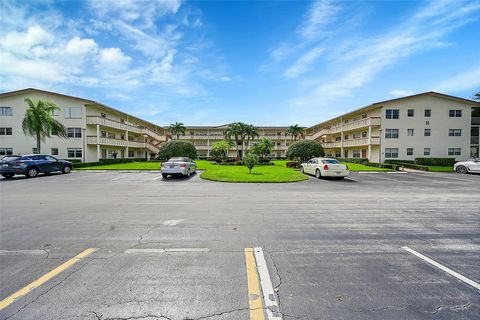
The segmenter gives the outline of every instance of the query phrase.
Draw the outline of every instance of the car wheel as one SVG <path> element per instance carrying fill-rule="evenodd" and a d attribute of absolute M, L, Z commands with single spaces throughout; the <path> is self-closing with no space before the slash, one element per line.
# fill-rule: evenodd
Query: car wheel
<path fill-rule="evenodd" d="M 26 173 L 26 177 L 29 178 L 33 178 L 37 176 L 38 174 L 38 170 L 35 168 L 29 168 Z"/>
<path fill-rule="evenodd" d="M 168 174 L 164 173 L 162 175 L 163 179 L 167 179 L 168 178 Z"/>
<path fill-rule="evenodd" d="M 318 168 L 315 172 L 315 174 L 316 178 L 320 179 L 321 177 L 321 173 L 319 169 Z"/>
<path fill-rule="evenodd" d="M 2 174 L 3 177 L 7 179 L 9 179 L 13 178 L 14 174 L 10 173 L 5 173 L 7 174 Z"/>
<path fill-rule="evenodd" d="M 62 173 L 67 174 L 71 172 L 72 168 L 69 166 L 67 165 L 62 168 Z"/>
<path fill-rule="evenodd" d="M 468 171 L 467 167 L 466 167 L 462 165 L 458 166 L 457 165 L 456 171 L 457 173 L 462 174 L 466 174 Z"/>

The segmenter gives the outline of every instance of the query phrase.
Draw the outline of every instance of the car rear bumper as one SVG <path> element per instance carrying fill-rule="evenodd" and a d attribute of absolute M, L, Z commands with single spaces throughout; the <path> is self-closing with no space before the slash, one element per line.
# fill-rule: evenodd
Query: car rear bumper
<path fill-rule="evenodd" d="M 325 170 L 322 172 L 322 176 L 327 177 L 346 177 L 349 175 L 349 171 L 347 170 Z"/>
<path fill-rule="evenodd" d="M 162 174 L 178 174 L 187 175 L 188 171 L 188 168 L 162 168 L 161 171 Z"/>
<path fill-rule="evenodd" d="M 0 168 L 0 174 L 23 174 L 26 172 L 21 168 Z"/>

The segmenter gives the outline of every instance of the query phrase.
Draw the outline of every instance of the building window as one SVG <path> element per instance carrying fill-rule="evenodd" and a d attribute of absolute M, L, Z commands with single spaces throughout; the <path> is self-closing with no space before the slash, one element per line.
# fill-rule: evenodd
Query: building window
<path fill-rule="evenodd" d="M 430 156 L 431 150 L 430 148 L 424 148 L 424 156 Z"/>
<path fill-rule="evenodd" d="M 12 116 L 12 108 L 10 107 L 5 106 L 1 106 L 0 109 L 0 116 Z"/>
<path fill-rule="evenodd" d="M 106 137 L 107 135 L 106 131 L 101 131 L 101 135 L 100 133 L 101 137 Z"/>
<path fill-rule="evenodd" d="M 413 117 L 414 115 L 414 109 L 408 109 L 407 112 L 407 116 L 409 117 Z"/>
<path fill-rule="evenodd" d="M 344 140 L 348 140 L 349 135 L 344 135 Z"/>
<path fill-rule="evenodd" d="M 107 132 L 107 137 L 110 138 L 115 139 L 116 137 L 115 133 Z"/>
<path fill-rule="evenodd" d="M 362 133 L 362 138 L 366 138 L 368 135 L 369 134 L 365 131 L 363 132 Z"/>
<path fill-rule="evenodd" d="M 425 109 L 424 114 L 425 117 L 431 117 L 431 109 Z"/>
<path fill-rule="evenodd" d="M 387 109 L 386 112 L 386 119 L 399 119 L 399 110 L 397 109 Z"/>
<path fill-rule="evenodd" d="M 58 155 L 58 148 L 51 148 L 51 154 L 54 155 Z"/>
<path fill-rule="evenodd" d="M 412 156 L 413 154 L 413 148 L 407 148 L 407 156 Z"/>
<path fill-rule="evenodd" d="M 449 110 L 449 117 L 462 117 L 462 110 Z"/>
<path fill-rule="evenodd" d="M 61 110 L 57 109 L 53 109 L 51 112 L 51 115 L 54 116 L 59 116 L 59 111 Z"/>
<path fill-rule="evenodd" d="M 12 155 L 13 153 L 13 148 L 0 148 L 0 155 Z"/>
<path fill-rule="evenodd" d="M 424 129 L 424 136 L 431 136 L 431 129 Z"/>
<path fill-rule="evenodd" d="M 82 156 L 82 149 L 80 148 L 68 148 L 67 150 L 68 154 L 68 158 L 81 158 Z"/>
<path fill-rule="evenodd" d="M 385 157 L 388 158 L 398 158 L 398 148 L 385 148 Z"/>
<path fill-rule="evenodd" d="M 360 158 L 360 150 L 353 150 L 353 158 Z"/>
<path fill-rule="evenodd" d="M 414 129 L 407 129 L 407 136 L 414 136 Z"/>
<path fill-rule="evenodd" d="M 461 154 L 461 148 L 448 148 L 448 155 L 451 156 L 460 156 Z"/>
<path fill-rule="evenodd" d="M 336 158 L 340 158 L 341 156 L 341 151 L 335 151 L 335 156 Z"/>
<path fill-rule="evenodd" d="M 399 129 L 386 129 L 385 134 L 385 138 L 390 139 L 398 139 L 399 135 Z"/>
<path fill-rule="evenodd" d="M 362 117 L 362 119 L 366 119 L 368 116 L 368 114 L 363 114 Z"/>
<path fill-rule="evenodd" d="M 348 150 L 344 150 L 344 157 L 347 158 L 348 158 Z"/>
<path fill-rule="evenodd" d="M 81 128 L 67 128 L 67 136 L 70 138 L 80 138 L 82 137 Z"/>
<path fill-rule="evenodd" d="M 128 157 L 132 158 L 135 157 L 134 150 L 129 150 L 128 153 Z"/>
<path fill-rule="evenodd" d="M 35 147 L 33 148 L 32 149 L 32 153 L 34 154 L 38 154 L 38 151 L 36 147 Z"/>
<path fill-rule="evenodd" d="M 341 141 L 341 136 L 337 136 L 339 137 L 335 137 L 335 141 Z"/>
<path fill-rule="evenodd" d="M 354 133 L 353 135 L 353 139 L 357 139 L 361 138 L 361 133 Z"/>
<path fill-rule="evenodd" d="M 0 135 L 12 135 L 12 128 L 8 128 L 5 127 L 1 128 L 0 129 Z"/>
<path fill-rule="evenodd" d="M 449 129 L 449 136 L 461 136 L 461 131 L 463 130 L 459 129 Z"/>
<path fill-rule="evenodd" d="M 82 108 L 80 107 L 66 107 L 65 110 L 65 118 L 82 118 Z"/>
<path fill-rule="evenodd" d="M 107 118 L 107 115 L 105 113 L 101 113 L 101 117 L 103 118 Z"/>

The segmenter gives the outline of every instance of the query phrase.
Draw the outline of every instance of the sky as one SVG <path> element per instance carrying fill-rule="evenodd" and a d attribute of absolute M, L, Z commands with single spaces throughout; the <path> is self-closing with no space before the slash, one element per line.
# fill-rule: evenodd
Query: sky
<path fill-rule="evenodd" d="M 480 1 L 445 0 L 423 1 L 201 1 L 164 0 L 138 1 L 129 0 L 53 1 L 0 1 L 0 92 L 32 87 L 63 93 L 97 101 L 160 125 L 167 125 L 177 121 L 189 125 L 218 125 L 238 121 L 261 125 L 293 125 L 310 126 L 346 112 L 375 102 L 431 90 L 462 97 L 469 98 L 480 89 Z"/>

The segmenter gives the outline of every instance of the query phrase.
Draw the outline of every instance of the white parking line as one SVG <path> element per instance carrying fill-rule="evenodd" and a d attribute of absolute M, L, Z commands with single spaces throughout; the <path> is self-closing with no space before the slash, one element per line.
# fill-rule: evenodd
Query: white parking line
<path fill-rule="evenodd" d="M 46 254 L 46 250 L 32 249 L 30 250 L 0 250 L 0 255 L 44 255 Z"/>
<path fill-rule="evenodd" d="M 358 171 L 359 174 L 378 174 L 381 172 L 375 171 Z"/>
<path fill-rule="evenodd" d="M 157 177 L 150 179 L 154 181 L 162 178 L 163 178 L 163 176 L 159 176 Z"/>
<path fill-rule="evenodd" d="M 208 252 L 210 248 L 157 248 L 151 249 L 145 248 L 147 249 L 128 249 L 123 253 L 132 254 L 138 253 L 149 254 L 154 254 L 171 253 L 175 253 L 196 252 Z"/>
<path fill-rule="evenodd" d="M 282 316 L 279 311 L 279 308 L 276 295 L 274 291 L 269 273 L 263 252 L 261 247 L 254 248 L 254 253 L 262 291 L 263 295 L 264 305 L 266 309 L 267 317 L 268 320 L 281 320 Z"/>
<path fill-rule="evenodd" d="M 412 254 L 429 263 L 446 272 L 460 280 L 470 285 L 478 290 L 480 290 L 480 284 L 466 277 L 435 261 L 425 256 L 410 248 L 406 246 L 405 246 L 401 248 Z"/>

